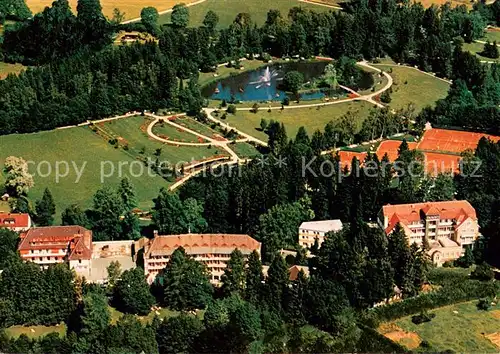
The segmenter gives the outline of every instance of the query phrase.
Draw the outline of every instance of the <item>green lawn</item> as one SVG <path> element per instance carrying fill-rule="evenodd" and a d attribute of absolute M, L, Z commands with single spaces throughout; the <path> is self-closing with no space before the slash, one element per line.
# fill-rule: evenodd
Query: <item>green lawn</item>
<path fill-rule="evenodd" d="M 493 61 L 500 62 L 500 59 L 494 59 L 486 57 L 483 56 L 478 53 L 482 52 L 484 48 L 484 44 L 482 43 L 478 43 L 474 42 L 472 43 L 464 43 L 463 45 L 463 49 L 464 51 L 468 51 L 476 55 L 480 60 L 485 61 Z"/>
<path fill-rule="evenodd" d="M 269 112 L 263 108 L 256 113 L 248 111 L 237 111 L 235 115 L 227 114 L 226 122 L 244 132 L 267 142 L 267 136 L 264 132 L 260 131 L 260 122 L 263 117 L 268 121 L 272 120 L 281 122 L 285 125 L 288 137 L 294 137 L 301 126 L 305 127 L 310 137 L 316 129 L 323 131 L 325 126 L 329 121 L 338 119 L 344 115 L 349 111 L 358 112 L 358 128 L 360 128 L 361 122 L 368 114 L 373 105 L 364 101 L 355 101 L 351 102 L 341 103 L 319 107 L 294 109 L 276 110 Z"/>
<path fill-rule="evenodd" d="M 450 349 L 458 353 L 498 353 L 500 349 L 484 336 L 493 333 L 500 332 L 500 306 L 497 306 L 486 312 L 478 310 L 476 306 L 477 301 L 457 304 L 440 308 L 429 312 L 437 315 L 431 322 L 416 325 L 411 322 L 411 316 L 400 319 L 394 322 L 398 326 L 406 331 L 417 333 L 421 339 L 429 342 L 433 350 L 428 351 L 442 351 Z"/>
<path fill-rule="evenodd" d="M 211 156 L 215 154 L 215 150 L 204 147 L 176 146 L 164 144 L 152 139 L 147 136 L 146 128 L 151 121 L 148 117 L 135 116 L 130 118 L 117 120 L 105 123 L 101 127 L 107 132 L 113 134 L 113 136 L 123 138 L 120 143 L 126 143 L 129 147 L 128 153 L 133 154 L 136 158 L 141 154 L 156 160 L 155 152 L 157 148 L 161 148 L 160 160 L 175 164 L 181 161 L 188 162 L 195 160 L 200 160 Z M 197 142 L 197 138 L 188 133 L 178 131 L 167 126 L 168 132 L 174 132 L 185 139 L 189 138 L 193 141 Z"/>
<path fill-rule="evenodd" d="M 198 137 L 193 134 L 184 131 L 172 126 L 167 123 L 157 123 L 153 128 L 153 132 L 157 135 L 163 138 L 170 140 L 185 142 L 199 142 Z M 180 122 L 175 122 L 178 123 Z"/>
<path fill-rule="evenodd" d="M 376 67 L 385 71 L 394 78 L 394 82 L 392 90 L 390 107 L 396 109 L 404 107 L 409 103 L 413 103 L 418 112 L 427 105 L 434 105 L 437 100 L 446 97 L 450 84 L 444 81 L 426 74 L 414 69 L 402 66 L 392 65 L 381 65 L 375 64 Z"/>
<path fill-rule="evenodd" d="M 483 40 L 486 41 L 486 40 L 495 41 L 498 43 L 496 44 L 500 44 L 500 31 L 487 30 Z"/>
<path fill-rule="evenodd" d="M 310 4 L 302 3 L 295 0 L 277 0 L 270 2 L 255 0 L 240 1 L 238 0 L 208 0 L 203 3 L 189 7 L 190 19 L 189 26 L 197 26 L 201 25 L 207 12 L 211 10 L 217 13 L 219 17 L 218 27 L 226 27 L 234 21 L 238 13 L 249 13 L 254 21 L 260 26 L 264 24 L 267 14 L 270 9 L 278 9 L 284 18 L 286 18 L 290 9 L 296 6 L 308 9 L 313 9 L 318 12 L 328 11 L 332 9 L 327 7 Z M 159 22 L 162 24 L 166 23 L 170 23 L 170 13 L 160 16 Z"/>
<path fill-rule="evenodd" d="M 178 311 L 171 310 L 167 308 L 162 308 L 156 311 L 152 311 L 146 316 L 135 316 L 144 324 L 152 323 L 151 322 L 155 316 L 155 315 L 162 319 L 177 316 L 181 313 Z M 111 316 L 111 323 L 114 324 L 125 314 L 110 306 L 109 305 L 109 309 Z M 205 310 L 197 310 L 196 316 L 203 320 Z"/>
<path fill-rule="evenodd" d="M 55 332 L 59 334 L 60 336 L 64 336 L 66 332 L 66 326 L 63 322 L 62 324 L 55 326 L 13 326 L 5 329 L 7 336 L 16 338 L 23 334 L 27 335 L 30 338 L 36 338 L 47 335 L 47 334 Z"/>
<path fill-rule="evenodd" d="M 252 145 L 248 143 L 244 142 L 242 143 L 237 143 L 229 145 L 229 149 L 230 148 L 241 158 L 253 158 L 260 155 L 259 151 Z"/>
<path fill-rule="evenodd" d="M 209 126 L 202 123 L 198 121 L 191 117 L 183 117 L 182 118 L 178 118 L 175 122 L 190 129 L 195 131 L 208 137 L 212 137 L 215 135 L 220 135 L 218 132 L 210 128 Z"/>
<path fill-rule="evenodd" d="M 57 222 L 62 211 L 71 204 L 76 203 L 84 208 L 91 207 L 93 194 L 104 185 L 116 186 L 124 176 L 129 176 L 136 189 L 140 209 L 148 209 L 152 204 L 152 198 L 156 197 L 160 188 L 168 186 L 168 182 L 156 174 L 148 173 L 144 165 L 136 159 L 149 157 L 155 160 L 154 152 L 158 148 L 162 149 L 160 160 L 174 164 L 180 161 L 189 162 L 193 159 L 198 160 L 221 152 L 213 148 L 201 147 L 181 147 L 165 145 L 149 139 L 141 129 L 144 122 L 144 117 L 135 117 L 97 125 L 95 127 L 117 137 L 122 137 L 128 143 L 129 151 L 108 144 L 108 138 L 94 132 L 88 127 L 79 127 L 32 134 L 19 134 L 0 136 L 0 165 L 2 169 L 5 158 L 12 155 L 37 163 L 30 166 L 30 172 L 34 175 L 35 185 L 28 197 L 33 201 L 41 197 L 46 186 L 51 190 L 57 207 Z M 65 162 L 69 164 L 69 171 L 66 177 L 56 180 L 55 170 L 57 161 L 60 163 L 60 170 L 63 175 L 66 171 Z M 83 172 L 79 180 L 74 165 L 80 170 L 84 166 Z M 0 173 L 0 185 L 4 185 L 4 176 Z M 140 176 L 141 168 L 145 172 Z M 144 147 L 145 153 L 140 153 Z"/>

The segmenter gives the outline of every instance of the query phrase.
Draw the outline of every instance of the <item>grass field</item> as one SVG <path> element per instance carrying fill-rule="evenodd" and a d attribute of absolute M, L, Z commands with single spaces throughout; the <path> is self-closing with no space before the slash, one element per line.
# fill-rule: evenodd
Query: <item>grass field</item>
<path fill-rule="evenodd" d="M 390 107 L 396 109 L 404 107 L 409 103 L 413 103 L 418 111 L 428 105 L 434 105 L 437 100 L 446 97 L 450 84 L 444 81 L 426 74 L 414 69 L 407 67 L 395 65 L 377 65 L 373 65 L 387 72 L 393 77 L 394 81 L 392 90 Z"/>
<path fill-rule="evenodd" d="M 26 67 L 20 64 L 12 64 L 1 62 L 0 63 L 0 79 L 6 78 L 8 74 L 12 73 L 16 74 L 20 72 L 24 69 L 26 68 Z"/>
<path fill-rule="evenodd" d="M 214 135 L 220 135 L 219 133 L 209 127 L 209 126 L 202 123 L 198 121 L 191 117 L 183 117 L 182 118 L 178 118 L 175 122 L 185 127 L 195 131 L 208 137 L 214 137 Z"/>
<path fill-rule="evenodd" d="M 489 312 L 481 311 L 476 308 L 477 301 L 457 304 L 440 308 L 429 312 L 437 315 L 431 322 L 416 325 L 411 322 L 411 316 L 391 322 L 407 332 L 413 332 L 417 334 L 420 339 L 429 342 L 432 349 L 427 352 L 436 352 L 450 349 L 458 353 L 498 353 L 500 349 L 484 336 L 500 331 L 500 306 L 493 307 Z"/>
<path fill-rule="evenodd" d="M 7 336 L 16 338 L 23 334 L 27 335 L 30 338 L 37 338 L 54 332 L 59 334 L 60 336 L 64 336 L 66 332 L 66 326 L 63 322 L 62 324 L 55 326 L 13 326 L 5 329 Z"/>
<path fill-rule="evenodd" d="M 199 160 L 211 156 L 215 154 L 215 149 L 209 149 L 206 147 L 174 146 L 160 143 L 160 142 L 150 139 L 145 131 L 151 120 L 140 116 L 117 120 L 105 123 L 102 126 L 106 132 L 113 134 L 113 136 L 123 138 L 123 140 L 119 139 L 123 144 L 128 144 L 129 148 L 128 153 L 132 153 L 135 158 L 139 155 L 144 155 L 156 159 L 155 152 L 157 148 L 162 148 L 160 160 L 167 160 L 171 163 L 174 164 L 180 161 L 184 161 L 188 162 L 192 160 Z M 192 139 L 192 141 L 197 142 L 196 137 L 184 132 L 180 132 L 170 127 L 166 126 L 167 132 L 178 134 L 184 139 Z"/>
<path fill-rule="evenodd" d="M 215 11 L 219 17 L 218 27 L 225 27 L 232 23 L 238 13 L 249 13 L 254 21 L 260 26 L 264 23 L 268 12 L 271 8 L 280 10 L 283 17 L 286 18 L 290 9 L 296 6 L 309 9 L 313 9 L 318 12 L 327 11 L 332 10 L 327 7 L 304 3 L 294 0 L 277 0 L 270 2 L 255 0 L 240 1 L 238 0 L 208 0 L 202 3 L 189 8 L 190 16 L 189 26 L 196 26 L 201 25 L 206 13 L 211 10 Z M 170 14 L 160 15 L 159 23 L 170 23 Z"/>
<path fill-rule="evenodd" d="M 153 128 L 153 133 L 165 139 L 178 141 L 185 142 L 191 142 L 195 143 L 200 142 L 205 142 L 205 140 L 199 141 L 197 136 L 176 128 L 172 126 L 167 123 L 157 123 Z"/>
<path fill-rule="evenodd" d="M 103 9 L 103 13 L 109 18 L 112 18 L 114 8 L 118 8 L 125 13 L 125 19 L 131 19 L 140 17 L 141 9 L 149 6 L 156 7 L 159 12 L 172 8 L 176 3 L 186 3 L 193 2 L 190 0 L 184 0 L 180 1 L 176 0 L 102 0 L 101 5 Z M 50 6 L 54 0 L 26 0 L 26 3 L 33 13 L 41 12 L 46 6 Z M 77 0 L 69 0 L 70 5 L 76 13 Z"/>
<path fill-rule="evenodd" d="M 357 123 L 359 128 L 362 121 L 368 114 L 373 105 L 364 101 L 351 102 L 341 103 L 320 107 L 295 109 L 275 110 L 268 112 L 264 109 L 260 109 L 256 114 L 249 111 L 237 111 L 235 115 L 227 114 L 226 122 L 246 133 L 254 136 L 267 142 L 267 136 L 264 132 L 260 131 L 260 122 L 263 117 L 268 121 L 272 120 L 281 122 L 285 125 L 288 137 L 294 137 L 301 126 L 305 127 L 309 135 L 312 135 L 314 131 L 318 129 L 323 131 L 325 126 L 329 121 L 338 119 L 349 111 L 358 112 L 359 119 Z"/>
<path fill-rule="evenodd" d="M 260 155 L 259 151 L 252 145 L 248 143 L 242 142 L 244 143 L 237 143 L 229 145 L 229 149 L 230 148 L 241 158 L 253 158 Z"/>
<path fill-rule="evenodd" d="M 492 42 L 492 41 L 496 41 L 498 45 L 499 43 L 500 45 L 500 30 L 487 30 L 484 37 L 484 41 L 488 40 Z"/>
<path fill-rule="evenodd" d="M 468 51 L 476 55 L 479 59 L 479 60 L 486 61 L 491 61 L 500 62 L 500 59 L 494 59 L 486 57 L 483 56 L 478 53 L 482 52 L 484 48 L 484 44 L 482 43 L 478 43 L 474 42 L 472 43 L 464 43 L 463 45 L 463 49 L 464 51 Z"/>
<path fill-rule="evenodd" d="M 140 129 L 144 121 L 144 117 L 135 117 L 106 123 L 98 127 L 109 133 L 124 137 L 129 145 L 129 151 L 115 147 L 108 143 L 108 139 L 95 133 L 88 127 L 80 127 L 30 134 L 0 136 L 0 168 L 2 168 L 5 158 L 12 155 L 36 162 L 36 166 L 31 164 L 30 171 L 34 175 L 35 185 L 28 195 L 31 200 L 39 199 L 47 186 L 54 196 L 58 216 L 70 204 L 76 203 L 85 208 L 91 206 L 93 193 L 104 185 L 116 186 L 124 176 L 129 176 L 136 189 L 140 209 L 148 209 L 152 204 L 152 198 L 156 197 L 160 188 L 169 185 L 166 180 L 144 169 L 144 174 L 140 175 L 143 164 L 136 159 L 142 155 L 156 159 L 154 153 L 157 147 L 162 149 L 160 160 L 173 163 L 212 156 L 217 152 L 215 148 L 199 147 L 180 147 L 164 145 L 149 139 Z M 59 160 L 61 175 L 66 173 L 65 161 L 70 166 L 66 176 L 56 180 L 55 169 Z M 84 165 L 80 180 L 74 166 L 80 171 Z M 4 184 L 4 176 L 0 173 L 0 185 Z M 145 153 L 141 154 L 141 148 L 145 148 Z"/>

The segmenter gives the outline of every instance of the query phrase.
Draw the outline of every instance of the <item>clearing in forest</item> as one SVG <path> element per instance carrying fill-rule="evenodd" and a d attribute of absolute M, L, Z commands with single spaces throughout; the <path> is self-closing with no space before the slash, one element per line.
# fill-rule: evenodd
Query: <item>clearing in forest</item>
<path fill-rule="evenodd" d="M 290 9 L 294 7 L 301 7 L 307 9 L 312 9 L 319 12 L 329 11 L 333 9 L 327 7 L 301 2 L 297 0 L 275 0 L 270 2 L 255 0 L 240 1 L 238 0 L 206 0 L 205 2 L 193 6 L 189 8 L 190 18 L 189 26 L 197 26 L 201 25 L 206 14 L 210 10 L 214 11 L 219 17 L 218 28 L 226 27 L 234 21 L 238 13 L 249 13 L 252 19 L 259 26 L 263 25 L 266 19 L 268 11 L 272 9 L 280 10 L 282 16 L 286 19 Z M 170 12 L 160 16 L 159 23 L 170 23 Z"/>
<path fill-rule="evenodd" d="M 260 123 L 263 118 L 268 122 L 272 120 L 277 121 L 284 124 L 289 138 L 294 138 L 299 128 L 303 125 L 310 137 L 317 130 L 324 131 L 325 125 L 331 121 L 336 121 L 349 112 L 354 113 L 355 121 L 354 123 L 358 131 L 361 127 L 362 121 L 368 116 L 369 112 L 375 106 L 365 101 L 352 101 L 347 102 L 323 106 L 304 108 L 298 108 L 281 110 L 277 109 L 268 112 L 267 107 L 263 104 L 257 113 L 240 110 L 234 115 L 228 113 L 225 122 L 245 133 L 253 136 L 264 141 L 268 139 L 267 134 L 260 129 Z"/>
<path fill-rule="evenodd" d="M 371 64 L 374 66 L 388 73 L 393 78 L 394 82 L 392 87 L 391 100 L 389 107 L 395 109 L 405 108 L 408 104 L 413 103 L 417 112 L 427 106 L 433 106 L 437 100 L 441 99 L 446 97 L 450 86 L 448 82 L 410 67 L 404 66 L 381 64 Z"/>
<path fill-rule="evenodd" d="M 398 327 L 403 331 L 411 333 L 416 333 L 421 339 L 429 343 L 431 347 L 427 352 L 435 352 L 449 350 L 459 353 L 498 353 L 499 347 L 488 338 L 496 340 L 498 336 L 499 326 L 499 320 L 494 315 L 498 309 L 498 305 L 489 311 L 477 310 L 477 301 L 472 301 L 444 307 L 429 311 L 437 316 L 430 321 L 417 325 L 411 321 L 411 315 L 391 322 L 394 325 Z"/>
<path fill-rule="evenodd" d="M 148 6 L 156 7 L 159 12 L 167 10 L 171 8 L 178 3 L 189 3 L 194 0 L 181 0 L 183 1 L 175 0 L 101 0 L 101 5 L 105 16 L 112 18 L 114 9 L 116 8 L 120 9 L 120 11 L 125 13 L 125 20 L 132 19 L 140 17 L 141 10 L 145 7 L 150 7 Z M 33 13 L 41 12 L 46 6 L 50 6 L 54 0 L 26 0 L 26 3 Z M 76 13 L 77 0 L 69 0 L 70 5 Z"/>

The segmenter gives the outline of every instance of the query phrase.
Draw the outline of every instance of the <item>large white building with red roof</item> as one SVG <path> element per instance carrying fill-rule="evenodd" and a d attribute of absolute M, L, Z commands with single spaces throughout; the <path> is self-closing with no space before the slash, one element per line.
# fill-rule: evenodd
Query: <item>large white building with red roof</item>
<path fill-rule="evenodd" d="M 92 247 L 92 231 L 80 226 L 52 226 L 48 227 L 34 227 L 20 234 L 20 242 L 18 248 L 20 255 L 23 260 L 33 262 L 45 269 L 51 264 L 62 263 L 67 263 L 71 269 L 75 270 L 77 274 L 88 277 L 91 271 Z"/>
<path fill-rule="evenodd" d="M 384 206 L 379 214 L 378 223 L 385 231 L 389 235 L 399 224 L 408 238 L 409 244 L 414 243 L 422 245 L 427 237 L 430 248 L 428 253 L 434 263 L 440 266 L 444 261 L 458 259 L 463 253 L 466 247 L 471 247 L 480 235 L 478 222 L 475 210 L 468 201 L 451 201 L 390 205 Z"/>
<path fill-rule="evenodd" d="M 211 283 L 215 285 L 219 284 L 223 273 L 232 252 L 237 248 L 246 257 L 255 250 L 260 253 L 261 245 L 259 242 L 247 235 L 241 234 L 185 234 L 181 235 L 156 236 L 146 244 L 144 248 L 144 268 L 148 283 L 152 283 L 160 271 L 164 269 L 169 261 L 172 254 L 178 247 L 183 247 L 186 253 L 206 265 L 211 274 Z"/>
<path fill-rule="evenodd" d="M 16 232 L 20 232 L 28 230 L 32 225 L 32 221 L 30 215 L 26 213 L 0 213 L 0 228 L 5 228 Z"/>

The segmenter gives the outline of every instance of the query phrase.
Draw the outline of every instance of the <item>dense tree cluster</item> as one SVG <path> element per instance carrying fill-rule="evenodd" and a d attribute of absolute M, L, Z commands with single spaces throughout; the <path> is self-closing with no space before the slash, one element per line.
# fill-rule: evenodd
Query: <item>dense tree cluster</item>
<path fill-rule="evenodd" d="M 98 53 L 92 52 L 108 44 L 111 25 L 103 18 L 98 0 L 79 0 L 77 17 L 71 13 L 67 0 L 58 0 L 52 6 L 17 28 L 7 31 L 2 49 L 6 58 L 16 61 L 52 62 L 48 66 L 29 70 L 18 78 L 12 77 L 0 82 L 0 95 L 7 98 L 0 102 L 0 122 L 5 128 L 1 133 L 30 132 L 71 124 L 133 110 L 175 108 L 183 111 L 198 112 L 203 102 L 195 79 L 199 70 L 212 71 L 218 62 L 264 52 L 281 57 L 296 54 L 306 57 L 319 54 L 339 58 L 343 56 L 369 59 L 380 56 L 389 55 L 399 62 L 407 62 L 446 77 L 462 79 L 462 62 L 460 46 L 453 41 L 456 36 L 468 41 L 481 37 L 488 17 L 483 18 L 480 11 L 467 12 L 464 6 L 452 8 L 448 5 L 424 9 L 421 4 L 398 4 L 393 0 L 370 2 L 360 1 L 352 2 L 345 11 L 317 13 L 294 7 L 287 16 L 273 9 L 269 12 L 265 24 L 259 29 L 247 13 L 239 14 L 229 27 L 216 31 L 217 15 L 208 12 L 203 26 L 196 28 L 186 27 L 189 16 L 188 8 L 180 4 L 173 10 L 173 25 L 160 27 L 153 9 L 144 9 L 142 24 L 135 25 L 154 33 L 159 39 L 159 44 L 152 42 L 141 45 L 108 47 Z M 495 102 L 489 101 L 486 113 L 498 115 L 498 110 L 490 111 Z M 447 114 L 451 117 L 469 117 L 475 114 Z M 499 82 L 492 72 L 490 81 Z M 187 85 L 182 84 L 184 79 L 190 79 Z M 77 52 L 73 57 L 60 60 Z"/>

